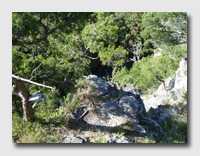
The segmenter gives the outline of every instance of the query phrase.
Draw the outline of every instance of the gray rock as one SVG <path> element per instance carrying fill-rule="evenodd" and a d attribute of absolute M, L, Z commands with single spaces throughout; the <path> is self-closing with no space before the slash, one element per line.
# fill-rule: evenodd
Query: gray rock
<path fill-rule="evenodd" d="M 134 142 L 129 139 L 123 136 L 119 136 L 119 135 L 114 136 L 110 134 L 108 135 L 106 135 L 105 138 L 107 138 L 107 143 L 132 143 Z"/>
<path fill-rule="evenodd" d="M 183 92 L 184 94 L 187 90 L 187 58 L 184 58 L 180 61 L 179 68 L 176 72 L 176 76 L 174 90 L 177 97 L 178 102 L 179 101 L 183 100 L 182 99 Z"/>
<path fill-rule="evenodd" d="M 95 75 L 90 75 L 86 77 L 87 82 L 94 87 L 96 91 L 98 96 L 115 97 L 113 101 L 99 101 L 94 104 L 93 108 L 89 111 L 87 110 L 89 103 L 81 106 L 72 113 L 73 119 L 79 124 L 83 127 L 87 127 L 87 128 L 91 129 L 95 128 L 95 130 L 105 131 L 109 131 L 110 128 L 123 126 L 127 124 L 125 123 L 131 122 L 136 126 L 135 128 L 138 133 L 144 134 L 146 133 L 145 129 L 139 124 L 138 113 L 142 108 L 144 113 L 146 113 L 145 107 L 143 102 L 138 92 L 134 86 L 128 84 L 122 87 L 118 83 L 118 86 L 113 85 L 106 82 L 100 78 Z M 121 135 L 119 139 L 117 136 L 113 136 L 106 142 L 111 143 L 127 143 L 132 142 Z M 68 137 L 67 142 L 71 141 Z M 83 114 L 84 114 L 80 119 L 79 117 Z M 78 142 L 81 140 L 77 140 Z"/>
<path fill-rule="evenodd" d="M 81 119 L 91 126 L 94 126 L 101 130 L 104 129 L 108 129 L 112 127 L 125 125 L 128 121 L 139 124 L 138 114 L 137 114 L 141 108 L 143 108 L 143 112 L 146 113 L 144 106 L 144 104 L 140 98 L 139 99 L 139 94 L 133 85 L 129 85 L 129 84 L 123 87 L 120 92 L 122 97 L 118 96 L 119 92 L 116 92 L 115 88 L 100 78 L 99 78 L 95 75 L 89 75 L 86 79 L 90 85 L 94 86 L 99 96 L 106 95 L 117 97 L 119 97 L 112 101 L 100 101 L 96 104 L 94 104 L 94 110 L 88 113 Z M 77 110 L 73 112 L 73 114 L 76 119 L 83 114 L 84 111 L 86 106 L 83 106 Z M 143 133 L 143 131 L 140 132 Z M 137 97 L 138 99 L 135 98 Z"/>
<path fill-rule="evenodd" d="M 175 79 L 173 78 L 174 76 L 172 76 L 165 80 L 165 86 L 169 88 L 166 92 L 164 89 L 163 84 L 161 84 L 158 88 L 158 90 L 154 93 L 146 100 L 144 102 L 145 107 L 147 111 L 151 113 L 153 118 L 159 120 L 163 120 L 168 117 L 173 115 L 179 113 L 180 109 L 177 105 L 178 103 L 183 102 L 183 97 L 182 99 L 183 93 L 185 93 L 187 90 L 187 58 L 183 58 L 180 62 L 179 67 L 175 74 Z"/>
<path fill-rule="evenodd" d="M 169 85 L 169 90 L 173 89 L 175 84 L 175 79 L 171 79 L 173 80 L 170 80 Z"/>
<path fill-rule="evenodd" d="M 109 96 L 112 97 L 117 97 L 117 94 L 114 88 L 115 87 L 113 87 L 109 89 Z"/>
<path fill-rule="evenodd" d="M 164 95 L 160 94 L 162 95 L 158 95 L 155 100 L 158 106 L 159 105 L 163 105 L 168 104 L 168 96 Z"/>
<path fill-rule="evenodd" d="M 125 95 L 132 95 L 137 99 L 141 98 L 140 97 L 140 96 L 138 92 L 134 86 L 130 84 L 128 84 L 124 85 L 125 86 L 121 89 L 127 94 Z"/>
<path fill-rule="evenodd" d="M 156 102 L 155 98 L 156 99 L 155 97 L 151 97 L 144 102 L 146 111 L 148 112 L 150 109 L 151 108 L 156 108 L 158 105 L 154 102 Z"/>
<path fill-rule="evenodd" d="M 84 143 L 85 142 L 85 138 L 84 140 L 83 138 L 79 136 L 74 136 L 72 133 L 72 135 L 62 138 L 61 143 Z"/>
<path fill-rule="evenodd" d="M 119 100 L 101 102 L 100 100 L 98 104 L 95 104 L 95 109 L 92 113 L 92 111 L 86 115 L 83 119 L 85 122 L 91 125 L 96 126 L 107 128 L 109 129 L 110 127 L 121 126 L 128 122 L 129 121 L 136 123 L 139 123 L 139 119 L 137 118 L 137 114 L 139 107 L 140 103 L 136 100 L 134 96 L 124 96 Z M 83 110 L 81 106 L 80 110 Z M 79 110 L 75 111 L 78 112 L 79 112 Z"/>
<path fill-rule="evenodd" d="M 159 106 L 157 107 L 159 108 L 153 109 L 155 108 L 151 108 L 150 112 L 153 119 L 157 121 L 165 120 L 165 119 L 174 114 L 174 113 L 172 109 L 172 107 L 167 108 L 161 105 Z"/>
<path fill-rule="evenodd" d="M 94 87 L 96 90 L 99 96 L 101 96 L 107 94 L 108 94 L 108 89 L 110 86 L 109 84 L 102 79 L 98 77 L 95 75 L 88 75 L 90 76 L 86 77 L 86 79 L 90 85 L 94 86 Z"/>
<path fill-rule="evenodd" d="M 146 132 L 146 131 L 141 125 L 137 124 L 135 124 L 135 130 L 141 134 L 145 134 Z"/>

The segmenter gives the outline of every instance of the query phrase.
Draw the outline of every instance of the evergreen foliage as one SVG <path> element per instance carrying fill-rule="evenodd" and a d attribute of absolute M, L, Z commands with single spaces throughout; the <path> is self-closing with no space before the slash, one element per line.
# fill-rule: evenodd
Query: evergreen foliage
<path fill-rule="evenodd" d="M 141 32 L 141 36 L 146 40 L 151 40 L 156 46 L 161 48 L 162 49 L 166 49 L 169 53 L 174 51 L 173 47 L 177 45 L 186 44 L 187 42 L 187 13 L 183 12 L 184 13 L 176 12 L 147 12 L 149 13 L 145 13 L 142 17 L 142 24 L 144 29 L 145 30 Z M 174 52 L 173 55 L 177 56 L 179 53 Z"/>
<path fill-rule="evenodd" d="M 139 62 L 134 63 L 129 72 L 126 68 L 127 67 L 123 67 L 121 71 L 117 71 L 115 80 L 118 81 L 123 84 L 133 84 L 140 93 L 145 93 L 146 90 L 150 88 L 154 88 L 158 86 L 161 82 L 156 78 L 156 74 L 157 76 L 158 74 L 159 78 L 164 79 L 175 73 L 175 72 L 178 68 L 179 62 L 172 59 L 163 55 L 155 58 L 154 57 L 152 54 L 151 56 L 149 56 L 144 58 Z"/>
<path fill-rule="evenodd" d="M 178 67 L 178 63 L 182 57 L 187 57 L 187 13 L 177 12 L 108 12 L 39 12 L 12 12 L 12 70 L 19 76 L 32 81 L 50 86 L 56 88 L 53 92 L 46 88 L 24 82 L 25 87 L 27 88 L 31 95 L 40 90 L 47 99 L 34 108 L 35 122 L 32 126 L 28 124 L 24 124 L 22 118 L 23 114 L 21 104 L 21 99 L 15 95 L 12 96 L 13 130 L 13 138 L 22 142 L 31 142 L 27 139 L 30 129 L 34 128 L 39 129 L 40 126 L 44 128 L 40 134 L 36 132 L 31 132 L 30 137 L 33 137 L 34 142 L 51 142 L 48 137 L 46 140 L 37 140 L 33 135 L 40 136 L 46 135 L 46 130 L 50 131 L 46 125 L 52 124 L 54 128 L 58 125 L 63 125 L 67 124 L 66 114 L 79 106 L 82 96 L 78 95 L 70 102 L 66 95 L 69 93 L 76 93 L 82 82 L 81 78 L 85 75 L 91 74 L 91 69 L 99 63 L 102 66 L 107 66 L 112 67 L 112 80 L 125 84 L 133 84 L 140 93 L 145 93 L 148 89 L 157 87 L 161 82 L 156 78 L 156 74 L 162 80 L 175 73 Z M 131 60 L 136 54 L 139 56 L 129 71 L 124 65 Z M 55 103 L 60 103 L 63 102 L 65 110 L 57 109 Z M 139 54 L 134 51 L 130 51 L 134 46 L 142 48 Z M 160 52 L 161 56 L 155 57 L 151 55 Z M 57 131 L 55 130 L 55 139 L 58 139 Z"/>

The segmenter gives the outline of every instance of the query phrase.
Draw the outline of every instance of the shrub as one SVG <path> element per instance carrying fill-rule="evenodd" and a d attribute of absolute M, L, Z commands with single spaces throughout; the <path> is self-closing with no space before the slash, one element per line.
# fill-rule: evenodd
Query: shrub
<path fill-rule="evenodd" d="M 143 58 L 139 63 L 138 61 L 134 63 L 132 67 L 129 72 L 124 66 L 121 71 L 117 71 L 115 80 L 121 82 L 119 83 L 127 84 L 131 84 L 135 86 L 138 91 L 142 94 L 146 92 L 148 89 L 158 87 L 161 82 L 156 78 L 156 74 L 160 79 L 164 79 L 175 73 L 175 72 L 178 68 L 178 61 L 174 61 L 174 60 L 166 56 L 162 55 L 158 57 L 154 58 L 154 56 L 152 55 L 145 58 Z"/>

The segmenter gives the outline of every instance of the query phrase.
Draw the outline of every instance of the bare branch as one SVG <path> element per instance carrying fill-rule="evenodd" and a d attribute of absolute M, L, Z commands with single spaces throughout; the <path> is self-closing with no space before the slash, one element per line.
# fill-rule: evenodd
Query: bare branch
<path fill-rule="evenodd" d="M 95 58 L 85 55 L 84 56 L 94 60 L 99 58 L 99 56 Z"/>
<path fill-rule="evenodd" d="M 162 82 L 165 90 L 166 92 L 165 82 L 159 78 L 158 79 L 158 75 L 156 73 L 156 78 L 161 82 Z"/>
<path fill-rule="evenodd" d="M 31 78 L 28 80 L 31 80 L 34 76 L 33 77 L 33 72 L 35 72 L 40 66 L 40 65 L 44 62 L 40 63 L 38 67 L 33 70 L 31 74 Z"/>
<path fill-rule="evenodd" d="M 41 98 L 32 105 L 32 109 L 33 109 L 37 106 L 36 105 L 45 100 L 47 99 L 45 98 L 47 97 L 43 96 Z"/>
<path fill-rule="evenodd" d="M 12 92 L 13 96 L 14 95 L 20 96 L 21 95 L 15 92 Z"/>
<path fill-rule="evenodd" d="M 48 28 L 43 24 L 41 20 L 43 19 L 41 17 L 38 21 L 46 31 L 47 33 L 48 29 Z"/>
<path fill-rule="evenodd" d="M 14 76 L 16 75 L 12 74 L 12 77 L 18 80 L 20 80 L 34 84 L 38 86 L 42 86 L 43 87 L 50 88 L 53 92 L 54 88 L 49 86 L 48 86 L 34 82 L 20 77 L 18 76 Z"/>
<path fill-rule="evenodd" d="M 66 48 L 66 49 L 70 51 L 74 54 L 76 55 L 78 54 L 73 51 L 73 50 Z"/>

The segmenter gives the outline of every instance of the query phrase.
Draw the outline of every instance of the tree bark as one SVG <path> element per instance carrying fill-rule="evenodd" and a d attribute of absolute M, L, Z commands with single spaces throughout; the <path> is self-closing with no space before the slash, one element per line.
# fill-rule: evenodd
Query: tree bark
<path fill-rule="evenodd" d="M 32 107 L 32 103 L 33 102 L 29 101 L 30 94 L 28 90 L 22 82 L 16 78 L 12 77 L 12 81 L 16 86 L 16 87 L 19 91 L 18 95 L 21 97 L 22 103 L 23 113 L 25 121 L 31 121 L 31 122 L 35 121 L 35 119 Z"/>
<path fill-rule="evenodd" d="M 117 67 L 115 66 L 113 70 L 112 75 L 111 83 L 113 83 L 114 79 L 115 79 L 115 75 Z"/>

